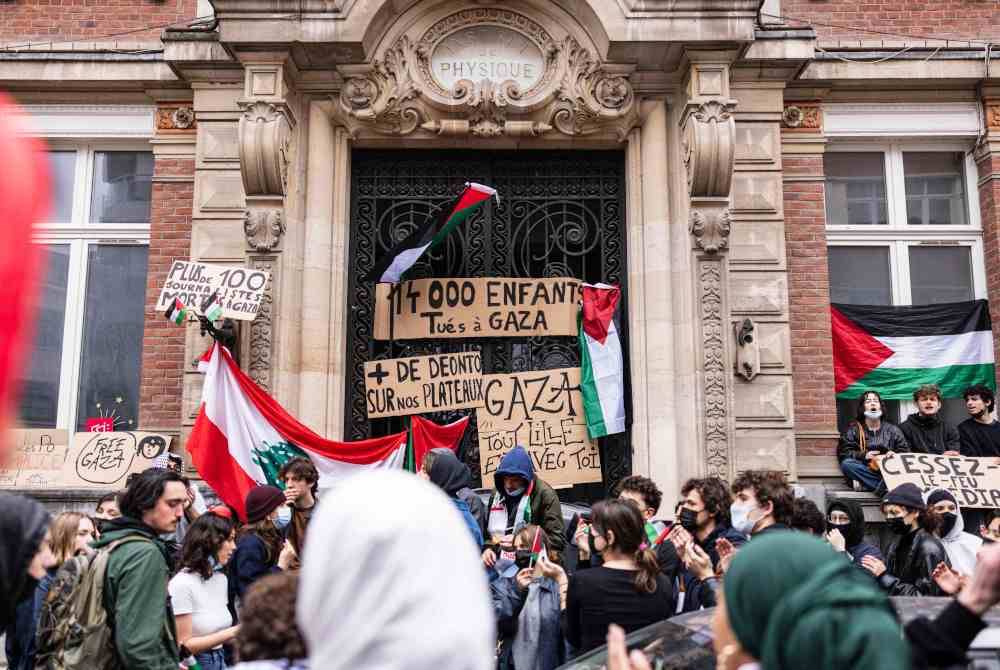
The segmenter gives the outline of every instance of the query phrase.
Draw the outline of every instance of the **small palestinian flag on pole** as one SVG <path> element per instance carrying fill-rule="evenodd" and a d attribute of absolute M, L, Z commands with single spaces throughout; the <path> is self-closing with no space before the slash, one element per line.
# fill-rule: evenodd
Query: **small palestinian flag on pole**
<path fill-rule="evenodd" d="M 531 555 L 529 563 L 529 567 L 533 567 L 539 560 L 543 558 L 547 561 L 548 559 L 547 553 L 542 543 L 540 534 L 541 530 L 541 526 L 537 526 L 534 536 L 531 549 Z"/>
<path fill-rule="evenodd" d="M 961 397 L 964 389 L 973 384 L 983 384 L 995 388 L 995 360 L 990 318 L 986 299 L 965 302 L 899 307 L 840 304 L 831 305 L 832 337 L 836 396 L 845 399 L 858 398 L 865 389 L 875 389 L 885 399 L 910 399 L 914 390 L 922 384 L 937 384 L 946 398 Z"/>
<path fill-rule="evenodd" d="M 174 301 L 169 305 L 165 312 L 166 319 L 177 325 L 182 325 L 186 322 L 188 314 L 187 308 L 179 299 L 175 297 Z"/>
<path fill-rule="evenodd" d="M 499 200 L 496 189 L 476 183 L 466 183 L 464 189 L 452 202 L 438 210 L 408 236 L 377 261 L 371 271 L 364 277 L 364 281 L 374 281 L 380 283 L 397 283 L 426 251 L 439 245 L 451 232 L 474 212 L 480 205 L 491 197 L 495 197 Z"/>
<path fill-rule="evenodd" d="M 216 290 L 203 302 L 201 312 L 210 321 L 215 321 L 221 318 L 223 314 L 223 306 L 218 294 L 218 290 Z"/>
<path fill-rule="evenodd" d="M 581 358 L 581 389 L 589 436 L 593 439 L 625 431 L 624 371 L 622 350 L 615 321 L 615 316 L 620 298 L 620 287 L 601 284 L 582 284 L 583 302 L 579 335 L 579 343 Z"/>

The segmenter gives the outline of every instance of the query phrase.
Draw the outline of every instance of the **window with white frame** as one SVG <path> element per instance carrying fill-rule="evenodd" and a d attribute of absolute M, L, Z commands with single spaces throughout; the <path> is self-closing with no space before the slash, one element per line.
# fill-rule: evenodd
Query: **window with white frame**
<path fill-rule="evenodd" d="M 827 237 L 831 303 L 910 305 L 963 301 L 986 297 L 984 259 L 974 165 L 970 154 L 971 142 L 905 142 L 832 143 L 824 157 Z M 961 399 L 945 399 L 942 416 L 954 424 L 968 417 Z M 917 409 L 912 402 L 888 401 L 889 419 L 900 420 Z M 837 400 L 840 429 L 853 417 L 856 402 Z"/>
<path fill-rule="evenodd" d="M 53 197 L 48 221 L 36 231 L 36 241 L 48 249 L 31 360 L 24 373 L 19 418 L 21 426 L 83 430 L 88 418 L 114 416 L 117 429 L 135 429 L 138 417 L 140 370 L 147 268 L 153 157 L 148 142 L 49 142 Z"/>

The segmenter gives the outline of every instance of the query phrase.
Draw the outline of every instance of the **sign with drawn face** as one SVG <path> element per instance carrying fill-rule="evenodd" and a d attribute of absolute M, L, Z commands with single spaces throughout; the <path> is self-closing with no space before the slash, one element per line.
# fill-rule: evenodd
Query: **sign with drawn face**
<path fill-rule="evenodd" d="M 74 435 L 62 472 L 63 486 L 67 488 L 98 488 L 117 489 L 122 488 L 128 475 L 151 467 L 154 459 L 168 449 L 171 437 L 161 434 L 142 432 L 81 432 Z"/>

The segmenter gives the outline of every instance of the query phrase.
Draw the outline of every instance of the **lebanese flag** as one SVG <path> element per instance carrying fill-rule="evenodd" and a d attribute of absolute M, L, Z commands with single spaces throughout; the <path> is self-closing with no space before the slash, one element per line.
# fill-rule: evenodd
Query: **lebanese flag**
<path fill-rule="evenodd" d="M 463 190 L 451 203 L 439 209 L 409 235 L 378 260 L 372 270 L 364 277 L 364 281 L 374 281 L 380 283 L 397 283 L 426 251 L 437 246 L 458 226 L 486 201 L 491 197 L 498 197 L 495 189 L 480 184 L 467 182 Z"/>
<path fill-rule="evenodd" d="M 283 464 L 295 456 L 309 457 L 320 474 L 319 487 L 329 488 L 360 471 L 377 468 L 401 468 L 405 454 L 406 432 L 355 442 L 339 442 L 325 439 L 297 421 L 238 367 L 227 350 L 216 342 L 199 363 L 199 368 L 205 375 L 201 407 L 187 445 L 196 469 L 224 502 L 237 510 L 242 518 L 246 518 L 244 505 L 246 494 L 257 484 L 278 485 L 277 474 Z"/>
<path fill-rule="evenodd" d="M 437 448 L 447 448 L 456 453 L 459 445 L 469 424 L 470 417 L 468 416 L 445 425 L 440 425 L 416 415 L 411 417 L 407 451 L 407 458 L 406 469 L 415 472 L 420 469 L 425 455 L 430 451 Z"/>
<path fill-rule="evenodd" d="M 624 374 L 622 349 L 615 320 L 615 316 L 620 299 L 620 287 L 603 284 L 582 284 L 583 301 L 579 341 L 581 357 L 581 389 L 589 436 L 593 439 L 625 431 Z"/>
<path fill-rule="evenodd" d="M 946 398 L 960 397 L 965 389 L 972 384 L 982 384 L 995 388 L 995 364 L 993 338 L 987 300 L 900 307 L 841 304 L 831 305 L 835 387 L 837 398 L 857 399 L 865 389 L 877 390 L 884 399 L 910 399 L 914 390 L 922 384 L 937 384 Z"/>

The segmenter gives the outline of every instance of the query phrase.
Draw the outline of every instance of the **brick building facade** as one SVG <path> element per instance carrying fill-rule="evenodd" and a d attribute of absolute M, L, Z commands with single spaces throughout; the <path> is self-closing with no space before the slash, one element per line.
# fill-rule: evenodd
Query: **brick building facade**
<path fill-rule="evenodd" d="M 242 366 L 307 425 L 333 438 L 347 438 L 358 425 L 351 406 L 358 360 L 347 342 L 366 325 L 358 323 L 352 245 L 361 235 L 363 184 L 352 164 L 382 152 L 462 149 L 487 152 L 620 151 L 624 237 L 620 263 L 629 296 L 626 318 L 634 424 L 607 484 L 628 470 L 652 475 L 672 498 L 685 477 L 761 467 L 784 469 L 799 483 L 840 486 L 833 451 L 846 406 L 834 400 L 829 308 L 830 300 L 893 304 L 1000 296 L 1000 142 L 1000 68 L 989 46 L 1000 10 L 976 0 L 901 3 L 798 0 L 518 2 L 489 5 L 448 0 L 410 2 L 187 0 L 50 4 L 41 0 L 12 0 L 0 14 L 0 85 L 25 104 L 52 145 L 67 212 L 39 235 L 65 262 L 47 278 L 47 317 L 63 338 L 41 343 L 31 372 L 22 421 L 76 430 L 103 396 L 120 397 L 135 426 L 177 434 L 180 450 L 197 410 L 201 380 L 191 364 L 207 344 L 194 326 L 178 330 L 153 309 L 166 269 L 178 257 L 265 268 L 274 273 L 266 309 L 239 332 Z M 474 82 L 475 100 L 441 83 L 434 49 L 458 49 L 475 28 L 495 60 L 515 37 L 537 53 L 538 77 L 504 93 L 501 81 Z M 126 295 L 116 359 L 101 350 L 88 328 L 88 281 L 99 263 L 131 263 L 122 275 Z M 277 240 L 256 241 L 247 222 L 276 211 L 282 224 Z M 740 346 L 734 332 L 745 323 L 756 330 L 753 347 Z M 948 416 L 960 417 L 961 406 L 950 400 Z M 901 402 L 891 418 L 903 418 L 909 407 Z"/>

